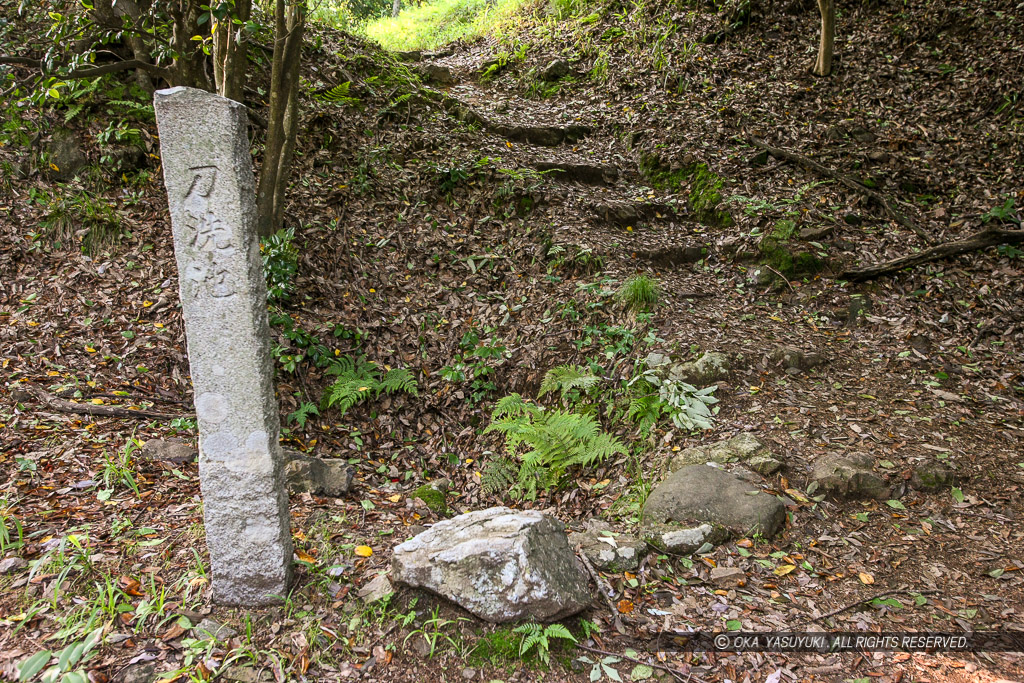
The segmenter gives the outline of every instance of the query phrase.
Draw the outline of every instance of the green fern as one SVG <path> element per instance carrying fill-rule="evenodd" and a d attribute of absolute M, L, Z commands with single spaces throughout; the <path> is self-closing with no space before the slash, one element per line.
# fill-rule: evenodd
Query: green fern
<path fill-rule="evenodd" d="M 320 92 L 315 95 L 316 99 L 337 104 L 350 104 L 358 102 L 358 98 L 353 97 L 349 95 L 351 83 L 347 81 L 327 90 Z"/>
<path fill-rule="evenodd" d="M 589 369 L 575 365 L 562 365 L 551 369 L 545 375 L 538 393 L 538 398 L 555 391 L 559 391 L 563 400 L 572 392 L 578 390 L 586 391 L 600 382 L 601 378 L 593 374 Z"/>
<path fill-rule="evenodd" d="M 492 414 L 492 422 L 484 431 L 504 434 L 506 450 L 510 457 L 522 453 L 518 475 L 514 484 L 506 489 L 501 484 L 508 485 L 507 465 L 497 468 L 485 468 L 483 486 L 489 490 L 509 490 L 513 496 L 535 499 L 539 492 L 559 485 L 567 472 L 573 468 L 591 467 L 602 462 L 616 453 L 626 454 L 625 446 L 616 438 L 604 432 L 593 416 L 557 409 L 546 409 L 525 401 L 519 394 L 512 394 L 499 400 Z"/>
<path fill-rule="evenodd" d="M 381 394 L 408 393 L 414 396 L 418 395 L 418 384 L 410 370 L 399 368 L 389 370 L 382 377 L 376 364 L 367 360 L 362 356 L 355 358 L 341 355 L 328 367 L 327 374 L 336 376 L 337 380 L 325 390 L 321 404 L 324 409 L 335 407 L 343 414 L 356 404 L 377 397 Z"/>
<path fill-rule="evenodd" d="M 528 623 L 515 628 L 514 632 L 523 635 L 519 653 L 521 657 L 536 648 L 538 656 L 545 665 L 550 665 L 550 651 L 551 641 L 557 639 L 567 640 L 576 643 L 576 639 L 564 625 L 556 623 L 550 624 L 545 627 L 535 623 Z"/>

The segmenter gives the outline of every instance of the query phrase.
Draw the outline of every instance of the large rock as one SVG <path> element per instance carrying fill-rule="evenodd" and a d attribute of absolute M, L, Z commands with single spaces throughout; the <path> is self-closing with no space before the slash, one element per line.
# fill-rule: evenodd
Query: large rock
<path fill-rule="evenodd" d="M 143 458 L 152 461 L 164 461 L 174 463 L 186 463 L 194 461 L 198 455 L 198 451 L 181 439 L 170 438 L 168 439 L 150 439 L 143 444 L 141 452 Z"/>
<path fill-rule="evenodd" d="M 785 507 L 777 498 L 763 492 L 755 485 L 723 470 L 709 465 L 694 465 L 685 467 L 671 474 L 650 493 L 643 510 L 641 523 L 645 526 L 676 523 L 692 528 L 694 521 L 723 526 L 736 534 L 760 533 L 767 537 L 775 536 L 785 521 Z"/>
<path fill-rule="evenodd" d="M 782 462 L 762 443 L 750 433 L 743 433 L 735 437 L 709 445 L 685 449 L 673 457 L 669 464 L 669 471 L 675 471 L 687 466 L 704 464 L 708 462 L 727 463 L 739 462 L 756 472 L 765 475 L 775 472 L 782 466 Z"/>
<path fill-rule="evenodd" d="M 883 478 L 872 470 L 874 462 L 870 456 L 864 453 L 842 454 L 834 453 L 825 456 L 815 463 L 810 477 L 811 483 L 816 484 L 815 491 L 819 490 L 839 497 L 850 498 L 869 498 L 883 500 L 890 497 L 890 489 Z"/>
<path fill-rule="evenodd" d="M 660 551 L 683 555 L 695 553 L 707 544 L 714 546 L 726 541 L 730 535 L 728 530 L 716 524 L 694 522 L 689 524 L 682 523 L 648 524 L 642 528 L 642 538 L 650 545 Z"/>
<path fill-rule="evenodd" d="M 392 578 L 397 582 L 436 593 L 489 622 L 500 623 L 522 620 L 555 621 L 574 614 L 589 606 L 591 599 L 586 578 L 576 563 L 576 559 L 568 544 L 563 524 L 554 518 L 536 511 L 514 511 L 503 506 L 468 513 L 436 524 L 425 532 L 397 546 L 393 551 Z"/>
<path fill-rule="evenodd" d="M 78 136 L 71 129 L 59 128 L 52 134 L 50 142 L 46 146 L 47 159 L 48 163 L 45 171 L 48 176 L 54 180 L 64 182 L 71 180 L 87 163 L 87 159 Z"/>

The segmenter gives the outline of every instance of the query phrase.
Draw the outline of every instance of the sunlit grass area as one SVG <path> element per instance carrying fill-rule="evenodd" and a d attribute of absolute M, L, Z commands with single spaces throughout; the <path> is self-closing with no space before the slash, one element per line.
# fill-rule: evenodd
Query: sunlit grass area
<path fill-rule="evenodd" d="M 533 4 L 533 0 L 438 0 L 431 3 L 404 10 L 395 18 L 388 17 L 369 22 L 365 30 L 367 35 L 387 49 L 401 51 L 432 49 L 460 39 L 472 39 L 491 32 L 517 17 L 526 5 Z"/>

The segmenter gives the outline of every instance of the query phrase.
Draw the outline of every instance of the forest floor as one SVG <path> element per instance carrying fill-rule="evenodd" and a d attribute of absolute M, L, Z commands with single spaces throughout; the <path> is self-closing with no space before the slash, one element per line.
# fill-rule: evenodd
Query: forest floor
<path fill-rule="evenodd" d="M 590 647 L 662 666 L 653 675 L 688 680 L 989 681 L 1024 677 L 1022 653 L 647 653 L 636 644 L 660 630 L 1021 631 L 1024 625 L 1024 287 L 1020 252 L 1008 247 L 967 254 L 856 285 L 838 274 L 976 232 L 993 207 L 1024 203 L 1024 21 L 1010 2 L 992 2 L 975 11 L 913 2 L 849 9 L 839 19 L 836 73 L 822 80 L 806 73 L 816 44 L 815 12 L 773 9 L 715 43 L 699 42 L 725 25 L 710 9 L 613 4 L 535 20 L 498 37 L 424 56 L 406 66 L 352 37 L 328 32 L 305 56 L 306 77 L 316 93 L 347 81 L 350 100 L 308 96 L 288 219 L 300 252 L 294 294 L 279 311 L 335 352 L 415 371 L 419 395 L 393 395 L 349 409 L 310 411 L 329 381 L 301 343 L 275 325 L 284 445 L 322 457 L 347 458 L 358 472 L 349 498 L 291 497 L 298 577 L 285 605 L 259 610 L 226 609 L 210 602 L 197 465 L 146 461 L 136 446 L 152 438 L 196 438 L 169 220 L 157 159 L 119 182 L 103 172 L 59 185 L 33 169 L 32 149 L 0 146 L 0 161 L 20 165 L 0 185 L 0 340 L 7 398 L 0 408 L 0 492 L 8 556 L 42 561 L 0 577 L 0 678 L 16 679 L 16 663 L 107 624 L 108 641 L 88 664 L 90 680 L 193 679 L 217 675 L 227 680 L 593 680 L 572 646 L 554 645 L 552 668 L 518 655 L 519 635 L 405 590 L 383 603 L 364 605 L 356 593 L 389 564 L 390 548 L 438 517 L 409 496 L 426 481 L 448 478 L 453 513 L 505 504 L 546 510 L 576 529 L 595 516 L 634 530 L 644 498 L 679 449 L 751 431 L 786 462 L 763 486 L 787 498 L 788 524 L 776 539 L 741 538 L 689 559 L 652 554 L 635 574 L 607 575 L 628 634 L 618 636 L 602 600 L 585 617 L 601 628 Z M 578 473 L 572 484 L 529 501 L 507 499 L 484 488 L 482 471 L 503 445 L 486 427 L 494 400 L 514 391 L 534 398 L 545 371 L 565 363 L 591 365 L 622 384 L 652 350 L 688 359 L 716 350 L 733 357 L 733 375 L 718 385 L 719 411 L 712 429 L 694 434 L 662 424 L 646 436 L 621 416 L 604 425 L 630 444 L 630 454 Z M 806 487 L 813 462 L 830 453 L 869 453 L 894 490 L 889 501 L 822 498 Z M 777 158 L 758 159 L 751 137 L 807 155 L 893 198 L 922 234 L 910 230 L 860 193 Z M 122 234 L 116 244 L 90 255 L 54 243 L 54 216 L 66 215 L 73 236 L 98 204 L 114 209 Z M 17 392 L 23 382 L 86 405 L 146 407 L 174 418 L 129 419 L 67 414 Z M 660 298 L 651 315 L 636 315 L 615 302 L 616 287 L 638 273 L 659 279 Z M 811 255 L 814 268 L 765 267 L 763 245 L 781 221 L 790 221 L 787 247 Z M 927 493 L 908 486 L 914 468 L 938 460 L 958 472 L 955 485 Z M 826 362 L 804 372 L 788 373 L 772 355 L 780 347 L 818 353 Z M 746 573 L 746 585 L 722 589 L 708 580 L 714 566 L 737 566 Z M 232 636 L 205 640 L 188 630 L 205 617 L 235 629 Z M 555 57 L 566 58 L 570 73 L 551 83 L 538 76 Z M 623 659 L 612 667 L 639 680 L 648 672 Z M 94 136 L 102 127 L 94 115 L 70 125 Z M 54 127 L 65 111 L 33 112 Z M 700 163 L 712 172 L 710 187 L 692 170 Z M 151 122 L 141 138 L 158 154 Z M 454 81 L 427 87 L 430 72 Z M 459 368 L 477 381 L 448 379 Z"/>

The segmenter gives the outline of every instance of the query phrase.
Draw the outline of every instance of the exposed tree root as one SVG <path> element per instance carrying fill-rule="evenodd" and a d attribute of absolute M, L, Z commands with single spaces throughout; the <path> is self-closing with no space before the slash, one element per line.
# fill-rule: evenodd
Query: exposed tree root
<path fill-rule="evenodd" d="M 775 158 L 788 161 L 819 174 L 836 180 L 848 188 L 857 192 L 873 200 L 883 207 L 888 214 L 902 226 L 912 231 L 927 243 L 932 243 L 932 239 L 923 229 L 900 212 L 888 198 L 845 175 L 835 170 L 825 166 L 801 154 L 780 148 L 773 147 L 754 137 L 750 137 L 750 142 L 757 147 L 766 151 Z"/>
<path fill-rule="evenodd" d="M 991 228 L 973 234 L 965 239 L 943 243 L 917 253 L 863 268 L 848 270 L 840 274 L 837 278 L 853 281 L 867 281 L 902 270 L 902 269 L 998 245 L 1015 245 L 1024 242 L 1024 230 L 1007 230 Z"/>
<path fill-rule="evenodd" d="M 23 400 L 18 394 L 26 394 L 36 399 L 49 409 L 61 412 L 83 415 L 111 417 L 120 417 L 170 420 L 188 416 L 170 414 L 143 409 L 131 409 L 119 406 L 88 404 L 77 403 L 59 398 L 34 385 L 28 384 L 22 384 L 11 393 L 16 400 Z"/>

